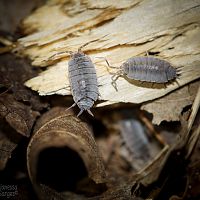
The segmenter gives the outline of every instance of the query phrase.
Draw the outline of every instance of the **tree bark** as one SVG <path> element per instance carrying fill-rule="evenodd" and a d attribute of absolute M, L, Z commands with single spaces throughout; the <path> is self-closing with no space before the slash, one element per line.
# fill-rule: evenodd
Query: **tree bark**
<path fill-rule="evenodd" d="M 92 40 L 99 39 L 83 48 L 83 51 L 90 56 L 96 67 L 101 98 L 106 101 L 97 105 L 102 106 L 118 102 L 123 102 L 140 103 L 161 97 L 174 90 L 200 77 L 200 0 L 194 0 L 189 1 L 185 0 L 173 1 L 175 0 L 145 0 L 127 1 L 123 0 L 117 1 L 103 1 L 97 2 L 93 0 L 75 1 L 59 1 L 53 0 L 47 2 L 45 5 L 38 9 L 23 21 L 22 27 L 27 36 L 18 40 L 17 50 L 26 55 L 32 59 L 32 64 L 38 67 L 48 67 L 45 71 L 38 76 L 26 82 L 26 85 L 36 91 L 41 95 L 50 95 L 54 94 L 67 95 L 71 95 L 69 85 L 67 69 L 68 65 L 69 55 L 66 51 L 76 51 L 82 45 Z M 117 81 L 118 92 L 111 86 L 111 74 L 107 71 L 107 66 L 104 60 L 96 57 L 103 57 L 107 58 L 111 65 L 118 67 L 129 58 L 136 56 L 145 56 L 146 52 L 169 62 L 175 67 L 182 67 L 180 79 L 177 79 L 178 84 L 169 83 L 166 88 L 160 85 L 155 85 L 144 83 L 142 85 L 136 81 L 130 81 L 120 77 Z M 116 73 L 116 69 L 111 71 Z"/>

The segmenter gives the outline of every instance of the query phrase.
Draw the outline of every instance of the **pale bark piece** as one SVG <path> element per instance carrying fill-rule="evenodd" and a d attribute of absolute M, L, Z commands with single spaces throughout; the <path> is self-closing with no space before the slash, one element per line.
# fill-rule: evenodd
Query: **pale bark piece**
<path fill-rule="evenodd" d="M 106 101 L 97 106 L 103 106 L 119 102 L 123 102 L 140 103 L 160 97 L 200 77 L 200 37 L 200 2 L 193 0 L 189 1 L 185 0 L 179 2 L 171 0 L 158 1 L 154 0 L 140 1 L 125 1 L 121 0 L 117 4 L 112 1 L 102 1 L 98 3 L 92 0 L 77 4 L 74 0 L 70 5 L 64 1 L 52 1 L 38 9 L 24 21 L 24 28 L 28 35 L 19 39 L 17 49 L 21 54 L 26 55 L 32 59 L 32 64 L 39 67 L 44 67 L 49 66 L 49 68 L 38 76 L 26 82 L 25 85 L 40 93 L 40 95 L 50 95 L 54 94 L 65 95 L 71 95 L 70 91 L 67 71 L 69 55 L 66 51 L 76 51 L 82 45 L 92 40 L 99 39 L 98 41 L 91 43 L 82 50 L 90 56 L 96 67 L 101 99 Z M 146 51 L 158 54 L 158 58 L 163 59 L 169 62 L 175 67 L 182 67 L 181 78 L 177 80 L 179 84 L 168 84 L 167 88 L 159 85 L 154 86 L 147 84 L 142 85 L 136 81 L 132 81 L 121 78 L 117 79 L 118 92 L 111 86 L 111 76 L 108 71 L 105 61 L 96 57 L 106 57 L 112 65 L 118 67 L 130 57 L 146 55 Z M 110 70 L 114 72 L 117 70 Z"/>
<path fill-rule="evenodd" d="M 25 19 L 22 24 L 22 27 L 26 33 L 34 32 L 34 34 L 19 40 L 22 41 L 28 42 L 27 45 L 32 45 L 37 43 L 39 45 L 47 44 L 54 41 L 62 38 L 74 32 L 79 31 L 83 31 L 88 29 L 99 24 L 107 21 L 115 17 L 121 13 L 123 8 L 124 9 L 130 6 L 133 6 L 140 1 L 126 1 L 122 0 L 118 1 L 103 1 L 99 2 L 93 1 L 66 1 L 66 0 L 61 2 L 53 0 L 54 1 L 48 1 L 45 5 L 38 9 L 30 16 Z M 49 13 L 54 14 L 54 18 L 49 22 Z M 39 42 L 42 36 L 43 41 Z"/>
<path fill-rule="evenodd" d="M 159 99 L 153 101 L 149 103 L 146 103 L 142 105 L 141 109 L 145 110 L 153 114 L 153 118 L 152 123 L 155 124 L 159 125 L 162 121 L 178 121 L 180 120 L 180 116 L 183 109 L 185 107 L 192 104 L 194 100 L 199 87 L 200 83 L 199 81 L 196 82 L 188 85 L 178 90 Z"/>

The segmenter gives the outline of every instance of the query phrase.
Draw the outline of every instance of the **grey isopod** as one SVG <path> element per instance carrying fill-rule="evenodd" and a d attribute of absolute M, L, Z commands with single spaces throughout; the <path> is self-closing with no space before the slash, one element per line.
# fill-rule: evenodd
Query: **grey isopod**
<path fill-rule="evenodd" d="M 68 75 L 73 99 L 75 103 L 66 110 L 68 110 L 76 105 L 80 108 L 80 111 L 77 116 L 78 117 L 86 110 L 89 114 L 93 116 L 92 111 L 91 113 L 90 109 L 94 104 L 94 103 L 98 98 L 100 95 L 98 88 L 98 85 L 96 71 L 95 67 L 89 56 L 86 55 L 81 49 L 87 45 L 91 43 L 99 40 L 100 38 L 88 42 L 79 47 L 77 52 L 67 51 L 63 52 L 66 53 L 70 53 L 71 57 L 71 58 L 68 63 Z M 56 55 L 64 53 L 62 52 L 56 54 L 50 57 L 54 57 Z M 108 35 L 104 35 L 102 38 L 106 37 Z"/>
<path fill-rule="evenodd" d="M 129 78 L 130 79 L 138 80 L 144 82 L 160 83 L 164 84 L 170 81 L 175 80 L 178 76 L 178 70 L 175 68 L 168 62 L 164 60 L 150 56 L 144 56 L 142 57 L 134 57 L 130 58 L 121 65 L 119 69 L 120 70 L 115 73 L 113 73 L 112 80 L 112 84 L 116 89 L 116 80 L 121 76 L 125 76 Z M 113 67 L 109 65 L 108 61 L 106 60 L 107 63 L 109 67 L 113 68 L 117 68 L 118 67 Z"/>
<path fill-rule="evenodd" d="M 76 104 L 80 108 L 80 112 L 78 113 L 77 117 L 81 115 L 85 109 L 90 115 L 94 116 L 90 110 L 96 100 L 98 99 L 99 95 L 97 79 L 96 71 L 94 65 L 89 57 L 81 51 L 82 47 L 87 45 L 89 43 L 86 43 L 86 44 L 80 47 L 77 52 L 71 53 L 71 58 L 69 62 L 68 63 L 68 73 L 70 84 L 72 94 L 74 102 L 75 102 L 72 106 L 67 109 L 69 109 L 75 106 Z"/>

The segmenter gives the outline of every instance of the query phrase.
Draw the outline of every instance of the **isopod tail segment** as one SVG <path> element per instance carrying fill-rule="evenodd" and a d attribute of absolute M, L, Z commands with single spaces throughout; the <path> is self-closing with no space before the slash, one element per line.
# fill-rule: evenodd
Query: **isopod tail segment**
<path fill-rule="evenodd" d="M 96 58 L 100 58 L 104 59 L 107 64 L 107 69 L 110 75 L 111 73 L 112 77 L 111 78 L 112 82 L 111 83 L 113 87 L 114 87 L 116 91 L 118 91 L 116 82 L 118 78 L 123 76 L 123 72 L 121 68 L 122 67 L 117 67 L 110 65 L 110 64 L 106 58 L 104 57 L 98 57 Z M 109 68 L 118 69 L 118 71 L 114 73 L 109 71 Z"/>
<path fill-rule="evenodd" d="M 76 106 L 76 103 L 73 104 L 68 108 L 65 110 L 66 112 L 70 110 L 72 108 Z M 94 116 L 90 109 L 85 110 L 93 117 L 94 117 Z M 84 111 L 84 109 L 81 109 L 77 116 L 78 118 Z"/>

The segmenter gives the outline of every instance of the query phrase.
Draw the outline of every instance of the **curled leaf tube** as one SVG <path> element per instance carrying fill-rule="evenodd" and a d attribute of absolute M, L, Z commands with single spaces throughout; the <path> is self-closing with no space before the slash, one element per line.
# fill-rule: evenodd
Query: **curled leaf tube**
<path fill-rule="evenodd" d="M 34 134 L 30 141 L 27 151 L 27 166 L 29 175 L 32 182 L 37 193 L 41 191 L 41 184 L 45 185 L 59 192 L 66 192 L 68 191 L 88 196 L 92 196 L 100 193 L 104 191 L 106 187 L 105 185 L 106 179 L 104 167 L 94 139 L 87 126 L 76 117 L 60 108 L 54 108 L 41 117 L 35 127 Z"/>

